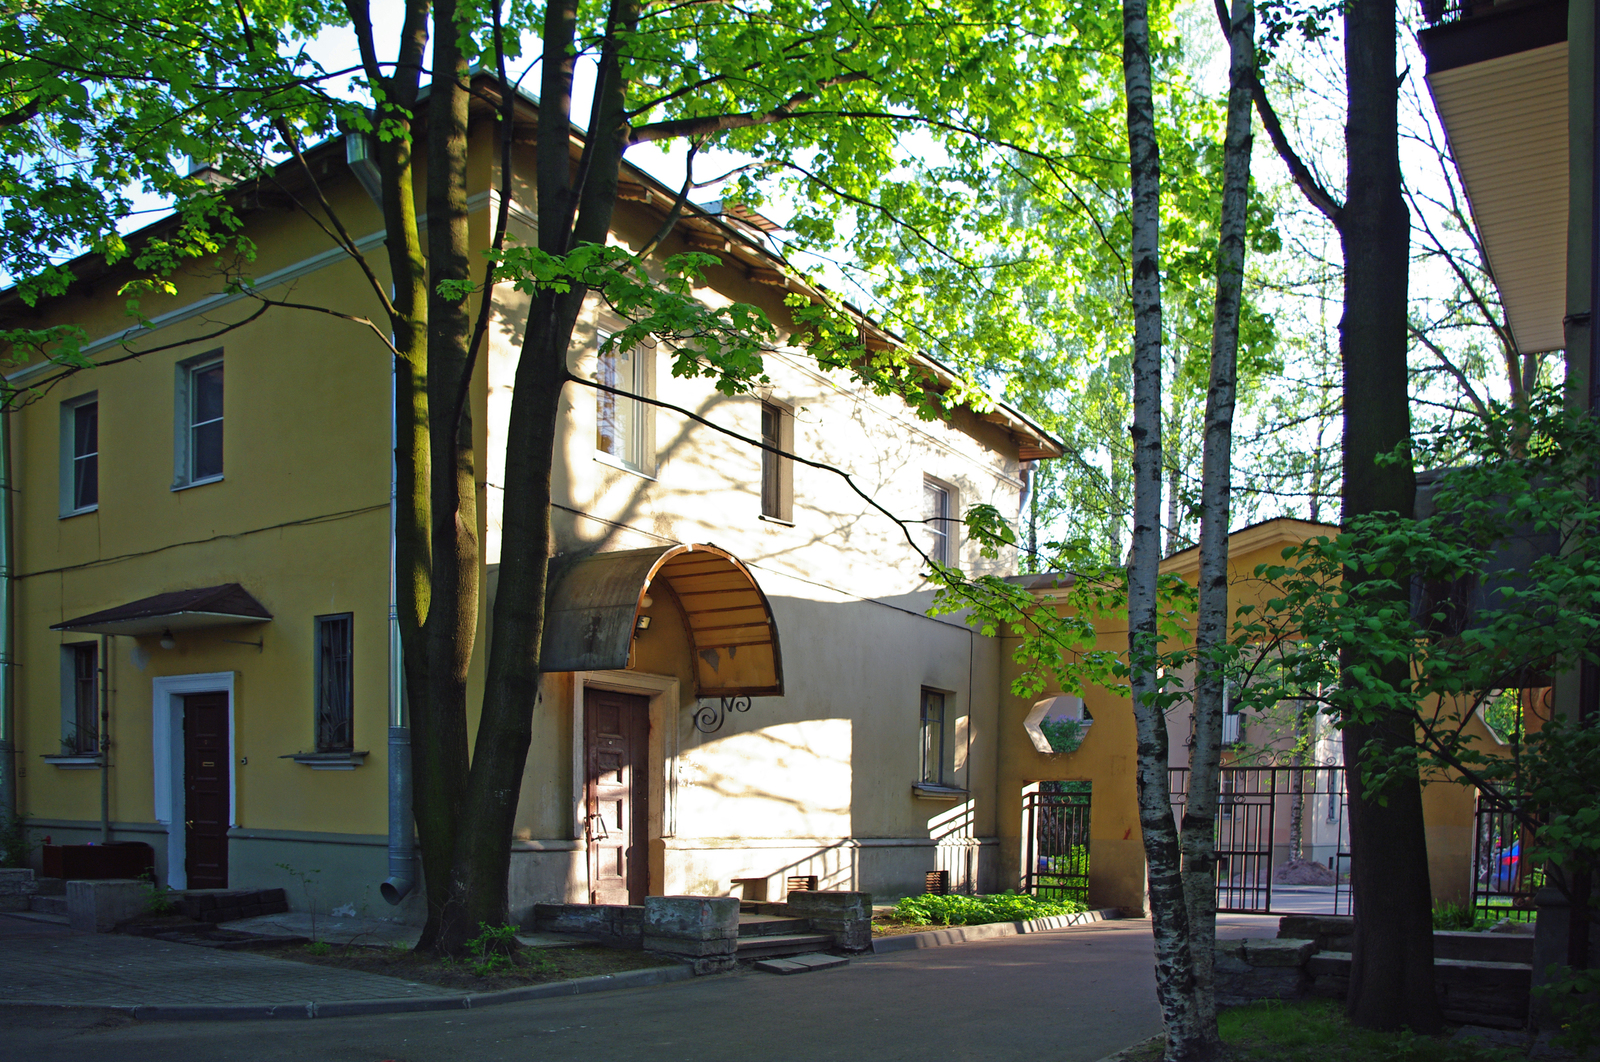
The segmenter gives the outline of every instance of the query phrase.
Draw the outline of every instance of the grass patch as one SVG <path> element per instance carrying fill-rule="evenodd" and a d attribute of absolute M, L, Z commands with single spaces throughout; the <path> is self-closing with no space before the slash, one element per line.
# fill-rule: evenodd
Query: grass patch
<path fill-rule="evenodd" d="M 442 959 L 403 948 L 353 944 L 317 952 L 299 943 L 258 952 L 272 957 L 393 977 L 412 982 L 479 991 L 489 991 L 676 964 L 673 960 L 642 952 L 598 947 L 523 948 L 512 954 L 496 954 L 494 963 L 485 962 L 483 957 L 460 960 Z"/>
<path fill-rule="evenodd" d="M 1008 891 L 1004 893 L 978 896 L 925 894 L 900 900 L 895 906 L 894 917 L 897 922 L 910 926 L 947 925 L 975 925 L 1029 920 L 1085 912 L 1085 904 L 1069 900 L 1041 900 L 1032 896 Z"/>
<path fill-rule="evenodd" d="M 1524 1051 L 1497 1044 L 1452 1039 L 1449 1033 L 1439 1037 L 1418 1036 L 1407 1031 L 1396 1034 L 1359 1029 L 1346 1020 L 1342 1003 L 1322 998 L 1289 1003 L 1266 1001 L 1223 1010 L 1219 1016 L 1219 1028 L 1224 1043 L 1223 1062 L 1508 1062 L 1525 1058 Z M 1159 1039 L 1119 1057 L 1122 1062 L 1156 1062 L 1161 1058 L 1163 1045 Z"/>

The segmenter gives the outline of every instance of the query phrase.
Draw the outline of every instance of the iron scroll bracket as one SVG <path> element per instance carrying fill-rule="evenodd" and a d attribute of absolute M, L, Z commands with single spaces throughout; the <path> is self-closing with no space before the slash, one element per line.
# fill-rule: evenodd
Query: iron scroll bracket
<path fill-rule="evenodd" d="M 727 718 L 729 711 L 747 712 L 751 706 L 751 698 L 747 696 L 721 697 L 718 705 L 704 703 L 698 706 L 692 716 L 695 729 L 702 733 L 711 734 L 720 730 Z"/>

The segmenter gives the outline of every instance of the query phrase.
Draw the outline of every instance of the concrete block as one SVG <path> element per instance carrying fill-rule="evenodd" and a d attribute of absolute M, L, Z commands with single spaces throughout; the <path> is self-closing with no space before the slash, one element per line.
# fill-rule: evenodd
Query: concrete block
<path fill-rule="evenodd" d="M 1312 915 L 1289 915 L 1280 919 L 1279 938 L 1308 939 L 1315 942 L 1319 950 L 1350 950 L 1354 929 L 1352 916 Z"/>
<path fill-rule="evenodd" d="M 833 891 L 803 891 L 790 893 L 786 913 L 791 916 L 808 919 L 815 931 L 832 934 L 837 948 L 849 951 L 864 951 L 872 948 L 871 920 L 872 902 L 871 894 L 863 892 Z"/>
<path fill-rule="evenodd" d="M 30 868 L 0 868 L 0 911 L 29 911 L 31 897 L 38 891 L 34 871 Z"/>
<path fill-rule="evenodd" d="M 669 937 L 700 940 L 736 938 L 738 934 L 739 901 L 734 897 L 653 896 L 645 898 L 643 931 L 646 937 Z"/>
<path fill-rule="evenodd" d="M 758 961 L 753 964 L 754 968 L 761 971 L 785 975 L 809 972 L 848 964 L 850 960 L 844 957 L 816 954 L 807 954 L 784 958 L 777 958 Z"/>
<path fill-rule="evenodd" d="M 150 888 L 147 882 L 134 879 L 67 881 L 67 902 L 69 925 L 74 932 L 109 932 L 119 924 L 138 916 L 145 910 Z"/>
<path fill-rule="evenodd" d="M 1243 940 L 1242 959 L 1252 967 L 1303 967 L 1316 950 L 1315 941 L 1307 939 L 1277 938 L 1262 938 Z"/>

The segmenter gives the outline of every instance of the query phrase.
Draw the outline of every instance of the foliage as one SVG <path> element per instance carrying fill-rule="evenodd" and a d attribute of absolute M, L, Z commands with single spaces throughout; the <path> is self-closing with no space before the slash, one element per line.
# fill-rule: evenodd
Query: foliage
<path fill-rule="evenodd" d="M 6 821 L 0 821 L 0 867 L 11 868 L 24 868 L 30 865 L 28 857 L 37 845 L 28 840 L 25 819 L 18 815 L 11 815 Z"/>
<path fill-rule="evenodd" d="M 1471 907 L 1450 902 L 1435 901 L 1433 907 L 1433 925 L 1435 930 L 1472 930 L 1476 925 L 1475 913 Z"/>
<path fill-rule="evenodd" d="M 1083 723 L 1079 720 L 1053 717 L 1043 719 L 1039 724 L 1039 728 L 1046 738 L 1054 753 L 1074 753 L 1081 745 L 1086 733 Z"/>
<path fill-rule="evenodd" d="M 1080 902 L 1069 900 L 1040 900 L 1028 895 L 1009 891 L 999 894 L 972 896 L 953 894 L 940 895 L 932 894 L 904 898 L 895 905 L 895 918 L 917 925 L 974 925 L 1027 920 L 1080 913 L 1088 909 Z"/>
<path fill-rule="evenodd" d="M 1523 1055 L 1511 1049 L 1450 1037 L 1418 1036 L 1406 1030 L 1393 1034 L 1355 1027 L 1346 1017 L 1341 1003 L 1323 999 L 1311 999 L 1299 1002 L 1264 1001 L 1225 1010 L 1219 1015 L 1219 1027 L 1230 1058 L 1234 1062 L 1324 1062 L 1333 1057 L 1349 1062 L 1511 1062 Z"/>
<path fill-rule="evenodd" d="M 1565 966 L 1553 965 L 1546 970 L 1547 982 L 1533 988 L 1533 994 L 1547 1005 L 1555 1018 L 1559 1029 L 1555 1041 L 1584 1058 L 1600 1043 L 1600 969 L 1574 970 Z"/>
<path fill-rule="evenodd" d="M 146 886 L 144 906 L 146 913 L 158 916 L 174 914 L 177 910 L 177 906 L 173 898 L 175 891 L 168 887 L 156 885 L 152 882 Z"/>
<path fill-rule="evenodd" d="M 468 967 L 476 976 L 487 977 L 508 969 L 514 964 L 513 955 L 518 946 L 516 938 L 517 928 L 508 924 L 492 927 L 487 923 L 479 922 L 479 935 L 466 940 L 466 947 L 471 957 L 467 962 Z"/>
<path fill-rule="evenodd" d="M 305 952 L 311 955 L 320 957 L 330 954 L 332 950 L 332 946 L 329 942 L 322 940 L 314 940 L 307 942 L 304 947 Z"/>

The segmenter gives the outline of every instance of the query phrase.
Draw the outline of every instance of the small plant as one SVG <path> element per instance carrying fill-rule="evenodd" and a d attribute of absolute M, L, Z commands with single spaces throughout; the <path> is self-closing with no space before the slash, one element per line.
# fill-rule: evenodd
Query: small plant
<path fill-rule="evenodd" d="M 320 869 L 313 869 L 302 871 L 288 863 L 279 863 L 274 865 L 299 882 L 306 897 L 310 916 L 310 936 L 315 943 L 317 936 L 317 910 L 315 890 L 316 880 L 314 876 L 321 873 Z"/>
<path fill-rule="evenodd" d="M 29 866 L 28 856 L 36 846 L 27 840 L 25 825 L 25 820 L 19 816 L 11 816 L 8 821 L 0 823 L 0 867 L 11 868 L 25 868 Z"/>
<path fill-rule="evenodd" d="M 1053 752 L 1058 753 L 1074 753 L 1082 744 L 1085 734 L 1083 723 L 1079 720 L 1063 718 L 1046 718 L 1039 723 L 1039 728 L 1046 738 Z"/>
<path fill-rule="evenodd" d="M 332 946 L 329 942 L 320 940 L 313 940 L 304 945 L 304 949 L 308 954 L 319 957 L 329 955 L 332 950 Z"/>
<path fill-rule="evenodd" d="M 483 922 L 479 922 L 480 935 L 464 941 L 473 958 L 465 963 L 476 976 L 487 977 L 510 968 L 513 964 L 512 955 L 517 947 L 516 935 L 517 928 L 509 924 L 493 927 Z"/>
<path fill-rule="evenodd" d="M 1436 901 L 1433 905 L 1432 916 L 1434 930 L 1470 930 L 1475 928 L 1477 919 L 1472 908 L 1454 903 Z"/>
<path fill-rule="evenodd" d="M 157 885 L 152 882 L 146 886 L 144 906 L 147 914 L 158 916 L 170 915 L 177 912 L 177 906 L 173 899 L 174 891 L 167 887 Z"/>

